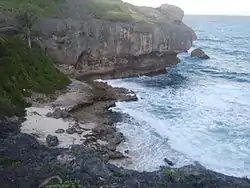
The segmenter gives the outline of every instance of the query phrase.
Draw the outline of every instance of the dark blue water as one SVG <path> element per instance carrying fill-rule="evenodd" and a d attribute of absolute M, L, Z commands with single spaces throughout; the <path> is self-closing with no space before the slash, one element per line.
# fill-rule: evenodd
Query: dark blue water
<path fill-rule="evenodd" d="M 127 142 L 121 145 L 121 150 L 129 149 L 132 162 L 125 163 L 128 168 L 140 170 L 156 170 L 160 165 L 164 165 L 163 159 L 166 157 L 173 161 L 179 167 L 197 161 L 208 168 L 220 172 L 231 175 L 240 176 L 250 176 L 250 18 L 244 17 L 206 17 L 190 16 L 185 18 L 185 22 L 195 30 L 199 39 L 194 43 L 194 47 L 200 47 L 212 58 L 208 60 L 191 59 L 189 54 L 180 54 L 181 63 L 171 68 L 168 75 L 163 75 L 151 78 L 147 77 L 108 81 L 111 85 L 122 86 L 133 90 L 143 99 L 138 102 L 126 103 L 118 103 L 116 110 L 124 112 L 128 114 L 118 126 L 123 133 L 128 137 Z"/>

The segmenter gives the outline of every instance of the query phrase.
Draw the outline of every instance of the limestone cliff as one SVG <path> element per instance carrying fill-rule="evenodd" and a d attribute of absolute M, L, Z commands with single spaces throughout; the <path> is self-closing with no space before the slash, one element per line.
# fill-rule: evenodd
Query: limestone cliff
<path fill-rule="evenodd" d="M 196 38 L 194 31 L 184 24 L 182 20 L 184 13 L 180 8 L 170 5 L 163 5 L 156 9 L 148 7 L 139 7 L 117 0 L 66 0 L 60 11 L 55 18 L 41 19 L 35 26 L 33 32 L 36 37 L 36 42 L 38 42 L 49 56 L 53 58 L 56 62 L 73 65 L 79 70 L 78 73 L 83 76 L 94 76 L 125 77 L 164 71 L 165 68 L 177 62 L 176 53 L 188 50 Z"/>

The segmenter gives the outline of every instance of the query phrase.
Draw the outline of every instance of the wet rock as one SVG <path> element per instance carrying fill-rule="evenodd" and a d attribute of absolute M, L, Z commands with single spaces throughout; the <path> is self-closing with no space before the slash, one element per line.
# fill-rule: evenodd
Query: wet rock
<path fill-rule="evenodd" d="M 56 136 L 48 135 L 46 139 L 47 145 L 51 147 L 54 147 L 58 145 L 59 143 L 59 141 L 57 137 Z"/>
<path fill-rule="evenodd" d="M 65 130 L 63 129 L 57 129 L 55 132 L 55 133 L 60 134 L 65 133 Z"/>
<path fill-rule="evenodd" d="M 96 127 L 92 130 L 94 134 L 99 135 L 97 136 L 101 136 L 109 134 L 114 132 L 114 128 L 109 125 L 103 124 L 105 125 L 101 125 Z"/>
<path fill-rule="evenodd" d="M 117 159 L 122 159 L 126 157 L 120 152 L 118 151 L 114 151 L 116 152 L 112 152 L 108 153 L 109 159 L 113 160 L 112 159 L 114 160 Z"/>
<path fill-rule="evenodd" d="M 56 108 L 52 114 L 51 112 L 46 114 L 47 117 L 55 118 L 56 119 L 65 118 L 69 118 L 71 116 L 67 111 L 63 110 L 59 109 L 61 108 Z"/>
<path fill-rule="evenodd" d="M 114 142 L 110 142 L 107 147 L 109 149 L 107 150 L 116 151 L 116 144 Z"/>
<path fill-rule="evenodd" d="M 164 161 L 170 166 L 174 166 L 174 163 L 166 158 L 164 158 Z"/>
<path fill-rule="evenodd" d="M 115 135 L 115 143 L 118 145 L 125 141 L 125 137 L 121 132 L 117 132 Z"/>
<path fill-rule="evenodd" d="M 200 49 L 196 49 L 191 52 L 191 57 L 196 57 L 202 59 L 209 59 L 210 57 L 206 54 L 205 53 L 203 50 Z"/>
<path fill-rule="evenodd" d="M 71 134 L 71 135 L 75 133 L 77 133 L 75 128 L 68 128 L 66 131 L 67 134 Z"/>

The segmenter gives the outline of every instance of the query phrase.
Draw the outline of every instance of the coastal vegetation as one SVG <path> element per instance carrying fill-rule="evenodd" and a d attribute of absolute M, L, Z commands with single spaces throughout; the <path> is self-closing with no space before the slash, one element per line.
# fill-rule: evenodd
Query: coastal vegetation
<path fill-rule="evenodd" d="M 68 78 L 57 70 L 53 65 L 50 59 L 43 54 L 37 47 L 29 48 L 21 38 L 17 37 L 5 37 L 0 43 L 0 117 L 7 116 L 12 116 L 14 115 L 21 116 L 25 114 L 25 109 L 28 105 L 23 97 L 29 96 L 33 92 L 37 92 L 41 93 L 50 94 L 54 92 L 55 90 L 64 88 L 70 82 Z"/>
<path fill-rule="evenodd" d="M 86 0 L 86 5 L 88 9 L 94 18 L 99 19 L 111 21 L 141 21 L 145 19 L 145 17 L 137 12 L 134 11 L 132 12 L 127 9 L 129 5 L 121 0 Z M 31 10 L 36 13 L 38 17 L 50 17 L 55 15 L 58 10 L 64 6 L 65 0 L 42 0 L 44 1 L 36 0 L 2 0 L 0 3 L 0 12 L 12 12 L 16 13 L 25 12 L 29 12 Z"/>

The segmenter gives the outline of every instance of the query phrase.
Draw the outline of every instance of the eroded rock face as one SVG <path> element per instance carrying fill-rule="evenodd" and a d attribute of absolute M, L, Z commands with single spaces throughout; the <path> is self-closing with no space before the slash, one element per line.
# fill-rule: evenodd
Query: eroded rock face
<path fill-rule="evenodd" d="M 164 5 L 157 9 L 144 7 L 139 7 L 127 5 L 127 11 L 134 14 L 137 13 L 144 16 L 144 21 L 128 21 L 124 22 L 118 21 L 113 22 L 95 19 L 90 16 L 86 9 L 75 8 L 84 6 L 85 1 L 77 1 L 78 5 L 74 7 L 75 1 L 66 1 L 68 10 L 62 13 L 55 19 L 44 19 L 39 21 L 34 27 L 33 32 L 37 34 L 36 42 L 43 48 L 45 52 L 53 58 L 56 62 L 74 65 L 80 75 L 87 76 L 99 74 L 99 78 L 109 74 L 112 77 L 122 77 L 135 76 L 155 72 L 160 72 L 166 68 L 178 62 L 176 58 L 177 53 L 188 50 L 196 38 L 194 31 L 182 23 L 184 12 L 178 7 L 168 5 Z M 175 23 L 177 20 L 178 24 Z"/>

